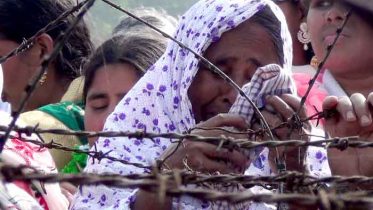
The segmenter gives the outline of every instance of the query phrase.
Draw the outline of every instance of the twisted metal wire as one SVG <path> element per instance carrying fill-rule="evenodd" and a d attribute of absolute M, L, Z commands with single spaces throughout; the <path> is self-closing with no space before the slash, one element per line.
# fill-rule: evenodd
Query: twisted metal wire
<path fill-rule="evenodd" d="M 23 166 L 17 167 L 1 164 L 0 169 L 1 179 L 8 182 L 37 180 L 47 183 L 61 182 L 65 181 L 84 185 L 101 184 L 114 187 L 130 188 L 134 187 L 152 191 L 154 188 L 165 189 L 159 193 L 174 196 L 188 195 L 200 199 L 211 201 L 224 200 L 233 204 L 250 201 L 270 203 L 292 202 L 300 204 L 317 205 L 324 209 L 341 208 L 353 205 L 364 205 L 371 207 L 373 203 L 370 192 L 366 191 L 336 195 L 332 193 L 327 194 L 321 190 L 318 195 L 296 193 L 288 194 L 272 194 L 256 195 L 245 193 L 222 193 L 217 191 L 200 189 L 189 189 L 179 184 L 177 180 L 181 180 L 182 185 L 207 183 L 226 184 L 269 185 L 283 183 L 299 187 L 312 186 L 323 183 L 346 184 L 373 184 L 373 178 L 361 176 L 346 177 L 336 176 L 322 178 L 318 179 L 298 172 L 287 172 L 274 176 L 263 177 L 239 175 L 206 175 L 176 170 L 163 172 L 159 172 L 152 167 L 126 161 L 95 151 L 86 151 L 68 148 L 53 142 L 46 143 L 34 140 L 19 138 L 23 141 L 29 142 L 42 147 L 86 154 L 94 160 L 100 160 L 104 158 L 125 164 L 148 169 L 153 172 L 146 174 L 137 174 L 125 176 L 115 175 L 104 175 L 82 174 L 76 175 L 25 173 L 23 169 L 28 168 Z M 313 119 L 320 119 L 324 113 L 320 113 L 305 120 L 294 120 L 271 129 L 258 109 L 237 84 L 204 57 L 199 55 L 191 49 L 176 40 L 172 37 L 108 0 L 101 0 L 104 2 L 134 18 L 142 22 L 175 42 L 181 47 L 191 52 L 211 70 L 219 74 L 253 105 L 263 125 L 263 131 L 252 131 L 251 134 L 263 133 L 269 135 L 272 141 L 264 142 L 254 142 L 247 139 L 235 139 L 227 137 L 204 137 L 192 134 L 165 133 L 161 134 L 138 132 L 91 132 L 83 131 L 79 132 L 55 129 L 45 130 L 34 127 L 19 128 L 14 125 L 27 101 L 36 88 L 40 78 L 46 70 L 55 55 L 67 39 L 70 32 L 93 4 L 95 0 L 88 0 L 79 4 L 74 8 L 61 15 L 58 19 L 51 23 L 8 55 L 0 59 L 0 63 L 4 62 L 9 58 L 23 51 L 29 47 L 37 36 L 51 29 L 69 15 L 79 10 L 84 6 L 84 8 L 79 14 L 75 22 L 64 35 L 51 56 L 43 63 L 43 67 L 37 77 L 27 89 L 27 94 L 20 108 L 14 115 L 12 123 L 8 126 L 1 126 L 0 131 L 5 131 L 0 146 L 2 148 L 12 131 L 25 135 L 50 133 L 60 135 L 72 135 L 82 137 L 123 137 L 143 139 L 165 138 L 175 142 L 185 139 L 193 141 L 202 141 L 235 149 L 251 149 L 259 147 L 268 147 L 293 146 L 302 147 L 313 146 L 343 149 L 350 147 L 357 148 L 368 148 L 373 147 L 373 143 L 362 141 L 355 137 L 337 138 L 308 142 L 299 140 L 283 141 L 275 141 L 271 131 L 284 127 L 295 127 L 294 124 L 298 123 L 298 128 L 304 122 Z M 351 14 L 350 11 L 342 26 L 338 29 L 335 41 L 327 50 L 327 54 L 320 66 L 314 79 L 310 81 L 310 87 L 300 103 L 304 104 L 315 81 Z M 160 186 L 165 183 L 160 181 L 158 172 L 161 176 L 166 176 L 168 181 L 175 182 L 169 186 Z M 299 114 L 298 110 L 295 116 Z"/>
<path fill-rule="evenodd" d="M 109 138 L 114 137 L 127 137 L 130 139 L 146 139 L 153 140 L 159 138 L 169 139 L 173 143 L 187 139 L 190 141 L 198 141 L 218 145 L 222 145 L 222 147 L 234 149 L 246 149 L 250 150 L 259 147 L 267 147 L 271 148 L 287 146 L 306 147 L 310 146 L 328 148 L 336 148 L 341 150 L 345 150 L 349 147 L 354 148 L 369 148 L 373 147 L 373 143 L 358 137 L 349 137 L 326 139 L 312 141 L 296 140 L 289 140 L 269 141 L 257 142 L 253 141 L 249 138 L 245 139 L 234 139 L 236 138 L 222 136 L 218 137 L 206 137 L 194 134 L 166 133 L 155 133 L 140 131 L 133 132 L 125 131 L 103 131 L 99 132 L 83 131 L 75 131 L 60 129 L 42 129 L 35 127 L 28 126 L 23 128 L 15 127 L 14 131 L 21 135 L 22 134 L 29 136 L 33 134 L 50 134 L 72 136 L 83 137 L 87 138 L 94 137 L 105 137 Z M 81 151 L 80 154 L 85 151 L 63 147 L 53 141 L 46 143 L 35 140 L 29 140 L 21 139 L 21 140 L 30 142 L 39 146 L 51 149 L 59 149 L 72 152 Z M 8 126 L 0 126 L 0 132 L 10 129 Z M 0 134 L 1 137 L 4 134 Z"/>
<path fill-rule="evenodd" d="M 199 187 L 192 189 L 185 187 L 190 184 L 200 184 L 204 183 L 223 184 L 255 184 L 255 182 L 274 183 L 286 182 L 287 184 L 291 184 L 306 186 L 316 183 L 325 183 L 329 182 L 341 184 L 341 183 L 356 184 L 372 184 L 373 178 L 360 176 L 352 177 L 343 177 L 337 176 L 318 179 L 310 176 L 305 177 L 314 181 L 304 182 L 304 174 L 297 172 L 288 172 L 274 176 L 261 177 L 240 175 L 205 175 L 182 171 L 168 171 L 161 173 L 155 171 L 150 174 L 136 174 L 123 176 L 117 175 L 78 174 L 74 175 L 66 174 L 41 174 L 28 166 L 20 166 L 16 167 L 12 165 L 0 164 L 0 173 L 5 182 L 21 181 L 29 182 L 34 181 L 39 181 L 45 183 L 57 183 L 64 182 L 77 183 L 83 186 L 88 185 L 103 185 L 118 188 L 138 188 L 149 191 L 154 191 L 157 189 L 165 189 L 161 192 L 157 191 L 158 193 L 178 197 L 186 195 L 207 201 L 226 201 L 232 204 L 242 203 L 250 201 L 257 202 L 274 203 L 279 202 L 309 205 L 316 205 L 325 209 L 341 209 L 353 205 L 361 205 L 368 208 L 373 206 L 372 192 L 368 190 L 351 193 L 343 193 L 339 194 L 331 193 L 327 193 L 323 190 L 319 190 L 319 194 L 301 193 L 275 194 L 253 194 L 249 192 L 231 193 L 223 193 L 213 190 L 209 190 Z M 161 176 L 167 182 L 160 182 Z M 85 188 L 81 187 L 81 192 Z M 26 173 L 25 169 L 28 169 Z"/>
<path fill-rule="evenodd" d="M 26 93 L 25 97 L 21 101 L 20 105 L 16 111 L 11 114 L 13 118 L 10 124 L 8 129 L 5 133 L 0 140 L 0 154 L 11 132 L 24 108 L 29 100 L 36 89 L 40 80 L 45 73 L 52 62 L 58 56 L 59 52 L 62 48 L 70 36 L 72 32 L 78 24 L 83 18 L 84 16 L 93 5 L 96 0 L 88 0 L 77 5 L 76 8 L 81 8 L 79 7 L 84 6 L 81 12 L 77 16 L 75 20 L 72 24 L 63 35 L 60 40 L 56 43 L 55 47 L 50 56 L 46 58 L 42 64 L 41 70 L 37 73 L 35 78 L 25 89 Z M 67 15 L 71 13 L 65 13 L 60 16 L 64 17 L 69 16 Z M 53 27 L 48 24 L 49 27 Z M 76 11 L 72 10 L 70 11 Z M 56 19 L 59 20 L 59 18 Z"/>
<path fill-rule="evenodd" d="M 69 16 L 80 10 L 88 1 L 89 0 L 87 0 L 80 3 L 79 3 L 74 7 L 66 11 L 62 14 L 55 20 L 51 22 L 46 26 L 37 32 L 35 35 L 28 39 L 23 41 L 19 46 L 10 52 L 6 55 L 2 57 L 0 57 L 0 64 L 5 62 L 6 61 L 10 58 L 17 55 L 22 52 L 23 52 L 33 46 L 35 39 L 44 33 L 46 33 L 52 30 L 56 27 Z"/>

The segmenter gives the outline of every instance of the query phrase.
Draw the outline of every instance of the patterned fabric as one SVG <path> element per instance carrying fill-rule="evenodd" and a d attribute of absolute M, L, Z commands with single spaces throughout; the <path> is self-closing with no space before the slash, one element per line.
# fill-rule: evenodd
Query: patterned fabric
<path fill-rule="evenodd" d="M 280 66 L 273 64 L 260 68 L 256 71 L 253 77 L 251 82 L 246 85 L 242 88 L 247 95 L 255 104 L 259 109 L 263 108 L 265 105 L 265 101 L 267 96 L 271 95 L 296 94 L 296 87 L 292 78 L 290 69 L 283 69 L 282 70 Z M 254 115 L 254 108 L 244 96 L 239 95 L 236 101 L 232 107 L 229 113 L 237 113 L 245 118 L 249 125 Z"/>
<path fill-rule="evenodd" d="M 38 108 L 38 110 L 46 113 L 57 119 L 67 126 L 70 129 L 74 131 L 83 131 L 85 130 L 84 123 L 84 113 L 85 106 L 83 102 L 82 101 L 78 101 L 76 102 L 62 102 L 48 105 Z M 79 137 L 80 142 L 84 145 L 88 144 L 87 138 Z"/>
<path fill-rule="evenodd" d="M 59 129 L 76 131 L 85 130 L 84 125 L 84 105 L 81 100 L 83 93 L 83 88 L 84 78 L 80 77 L 73 81 L 59 103 L 47 105 L 36 110 L 22 113 L 20 118 L 29 126 L 37 126 L 43 129 Z M 66 147 L 72 148 L 76 145 L 87 145 L 87 138 L 79 138 L 75 136 L 65 136 L 45 133 L 47 134 L 41 134 L 42 138 L 47 142 L 53 141 Z M 51 150 L 50 152 L 54 159 L 58 170 L 62 171 L 67 165 L 71 166 L 75 164 L 69 164 L 73 157 L 71 152 L 62 151 L 60 150 Z M 69 171 L 74 171 L 79 168 L 73 169 L 70 167 Z"/>
<path fill-rule="evenodd" d="M 15 182 L 11 184 L 5 184 L 5 188 L 12 188 L 12 190 L 8 192 L 14 194 L 8 195 L 14 198 L 10 201 L 19 209 L 38 209 L 37 206 L 32 204 L 36 202 L 27 203 L 28 200 L 33 199 L 45 210 L 59 210 L 68 209 L 69 203 L 61 191 L 59 184 L 47 184 L 43 185 L 42 183 L 35 181 L 30 184 L 23 182 Z M 16 139 L 9 139 L 6 144 L 0 156 L 1 162 L 3 162 L 17 166 L 20 165 L 27 165 L 36 168 L 41 173 L 57 173 L 57 171 L 52 157 L 47 148 L 41 148 L 33 144 L 24 142 Z M 0 112 L 0 118 L 1 120 L 0 125 L 7 125 L 12 120 L 9 114 L 4 112 Z M 33 134 L 31 137 L 22 136 L 22 138 L 37 140 L 39 139 Z M 22 127 L 25 125 L 18 121 L 16 126 Z M 17 136 L 16 132 L 11 135 Z M 19 194 L 17 194 L 21 191 L 25 192 Z M 5 198 L 8 196 L 1 195 L 5 197 Z"/>
<path fill-rule="evenodd" d="M 308 116 L 312 116 L 316 114 L 317 112 L 322 111 L 322 104 L 328 95 L 317 81 L 310 92 L 305 105 L 306 105 L 308 114 Z M 293 78 L 296 84 L 299 96 L 302 97 L 306 94 L 307 91 L 309 86 L 309 82 L 313 79 L 313 76 L 308 74 L 299 73 L 295 73 L 294 75 L 293 73 Z M 317 120 L 313 120 L 313 124 L 316 126 L 318 122 L 321 129 L 324 125 L 324 119 L 320 119 L 319 121 Z"/>
<path fill-rule="evenodd" d="M 174 132 L 182 133 L 195 126 L 195 122 L 190 101 L 188 97 L 187 92 L 198 70 L 198 61 L 193 54 L 179 47 L 176 43 L 170 42 L 165 54 L 161 58 L 140 80 L 118 105 L 115 110 L 108 118 L 104 127 L 104 131 L 131 131 L 140 130 L 157 133 Z M 283 65 L 284 71 L 290 72 L 292 60 L 292 52 L 291 39 L 285 23 L 285 19 L 280 9 L 271 0 L 200 0 L 181 18 L 175 38 L 201 55 L 205 52 L 211 43 L 218 41 L 223 33 L 230 30 L 250 18 L 265 6 L 269 6 L 281 23 L 281 35 L 284 42 L 284 51 L 285 61 Z M 132 162 L 141 163 L 145 165 L 151 165 L 171 144 L 169 139 L 156 138 L 152 141 L 148 139 L 110 138 L 101 138 L 96 142 L 97 150 L 115 157 Z M 136 198 L 137 189 L 120 189 L 101 186 L 83 186 L 75 196 L 71 209 L 130 209 L 130 205 Z M 85 172 L 94 173 L 113 173 L 120 174 L 145 173 L 143 169 L 121 164 L 104 159 L 100 162 L 89 159 Z M 215 209 L 221 207 L 189 197 L 181 197 L 179 201 L 174 203 L 174 208 L 178 207 L 180 201 L 182 209 Z M 264 204 L 253 204 L 249 206 L 242 206 L 238 209 L 264 209 L 275 208 Z M 284 93 L 293 90 L 294 86 L 285 87 Z M 257 72 L 260 79 L 260 71 L 267 71 L 267 68 L 263 68 Z M 260 85 L 256 81 L 252 81 L 253 87 Z M 269 71 L 277 68 L 277 73 L 283 70 L 278 71 L 279 67 L 270 67 Z M 261 95 L 258 100 L 254 100 L 261 104 Z M 267 93 L 272 94 L 270 89 Z M 273 87 L 269 85 L 263 87 Z M 251 173 L 249 169 L 246 173 Z M 244 105 L 239 107 L 248 107 Z"/>

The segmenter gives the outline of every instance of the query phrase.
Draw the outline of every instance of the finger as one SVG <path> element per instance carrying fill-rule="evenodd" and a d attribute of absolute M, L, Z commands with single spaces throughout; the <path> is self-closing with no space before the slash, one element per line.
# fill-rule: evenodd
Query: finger
<path fill-rule="evenodd" d="M 322 106 L 324 111 L 336 109 L 336 108 L 338 104 L 338 97 L 334 96 L 328 96 L 324 101 Z"/>
<path fill-rule="evenodd" d="M 350 98 L 350 100 L 353 106 L 355 112 L 359 121 L 360 125 L 365 127 L 371 125 L 372 123 L 372 118 L 371 114 L 369 110 L 368 104 L 366 99 L 363 94 L 358 93 L 354 93 Z"/>
<path fill-rule="evenodd" d="M 368 101 L 370 105 L 369 106 L 370 110 L 372 110 L 373 108 L 373 92 L 369 94 L 368 97 L 367 101 Z"/>
<path fill-rule="evenodd" d="M 249 128 L 249 127 L 244 118 L 238 115 L 228 114 L 220 114 L 202 123 L 198 124 L 198 127 L 225 127 L 223 126 L 235 127 L 244 130 Z"/>
<path fill-rule="evenodd" d="M 66 190 L 72 194 L 75 194 L 77 191 L 77 187 L 73 185 L 72 184 L 67 182 L 64 182 L 60 184 L 60 187 Z"/>
<path fill-rule="evenodd" d="M 216 149 L 214 153 L 209 153 L 208 156 L 213 159 L 219 158 L 217 159 L 223 159 L 231 163 L 236 167 L 239 168 L 239 171 L 242 171 L 249 159 L 246 157 L 241 153 L 236 150 L 226 152 L 228 151 L 226 149 L 222 149 L 218 150 Z"/>
<path fill-rule="evenodd" d="M 328 96 L 324 101 L 322 106 L 324 112 L 334 110 L 336 110 L 336 108 L 338 104 L 338 97 L 334 96 Z M 325 122 L 324 126 L 327 132 L 331 132 L 329 131 L 334 127 L 337 120 L 339 118 L 338 115 L 328 116 L 327 114 L 325 117 Z"/>
<path fill-rule="evenodd" d="M 263 116 L 267 122 L 270 127 L 273 128 L 281 124 L 282 122 L 283 124 L 283 120 L 281 119 L 277 116 L 268 111 L 263 111 L 261 112 Z"/>
<path fill-rule="evenodd" d="M 244 155 L 239 152 L 235 150 L 231 151 L 225 148 L 222 148 L 218 149 L 218 146 L 212 144 L 200 142 L 197 142 L 195 146 L 196 147 L 203 153 L 203 155 L 212 159 L 222 159 L 230 162 L 233 164 L 237 167 L 242 169 L 246 164 L 248 160 Z"/>
<path fill-rule="evenodd" d="M 69 191 L 62 188 L 61 191 L 61 193 L 65 196 L 69 203 L 69 206 L 73 201 L 74 197 L 73 196 Z"/>
<path fill-rule="evenodd" d="M 357 120 L 356 116 L 354 112 L 353 106 L 351 101 L 347 96 L 343 96 L 338 99 L 338 104 L 336 108 L 337 112 L 338 111 L 345 121 L 350 122 L 354 122 Z"/>
<path fill-rule="evenodd" d="M 282 119 L 288 120 L 292 117 L 295 115 L 293 114 L 295 114 L 293 109 L 279 97 L 277 96 L 270 96 L 266 98 L 268 99 L 267 100 L 268 104 L 272 106 L 276 112 L 282 116 L 284 118 Z"/>
<path fill-rule="evenodd" d="M 199 164 L 196 166 L 196 170 L 199 171 L 210 173 L 213 173 L 218 172 L 224 174 L 228 174 L 234 172 L 234 169 L 229 167 L 227 163 L 222 161 L 218 162 L 219 161 L 212 160 L 207 157 L 204 157 L 200 159 L 195 163 L 193 165 Z"/>
<path fill-rule="evenodd" d="M 235 139 L 245 139 L 247 138 L 247 134 L 240 134 L 238 133 L 239 131 L 228 129 L 230 128 L 219 128 L 221 127 L 212 130 L 212 129 L 205 130 L 206 128 L 201 127 L 197 127 L 190 133 L 192 134 L 199 135 L 205 137 L 216 137 L 218 138 L 223 136 L 225 137 L 229 137 Z M 224 130 L 219 130 L 221 129 L 226 129 Z M 226 130 L 228 131 L 225 131 Z"/>
<path fill-rule="evenodd" d="M 301 118 L 307 118 L 307 109 L 305 105 L 303 105 L 301 109 L 300 108 L 301 102 L 301 99 L 298 97 L 293 95 L 287 94 L 285 94 L 281 96 L 281 99 L 287 104 L 294 110 L 299 110 L 300 109 L 300 112 L 299 115 Z"/>

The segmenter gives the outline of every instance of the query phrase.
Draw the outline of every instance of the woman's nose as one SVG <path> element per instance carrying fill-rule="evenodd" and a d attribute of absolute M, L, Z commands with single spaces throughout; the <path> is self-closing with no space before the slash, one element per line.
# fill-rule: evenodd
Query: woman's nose
<path fill-rule="evenodd" d="M 349 10 L 349 7 L 343 3 L 339 2 L 335 2 L 328 12 L 326 16 L 327 22 L 334 24 L 339 25 L 344 21 Z"/>
<path fill-rule="evenodd" d="M 231 84 L 227 83 L 224 88 L 225 88 L 225 93 L 224 102 L 229 104 L 229 106 L 232 106 L 234 103 L 238 95 L 238 90 Z M 235 83 L 241 88 L 250 81 L 246 78 L 245 71 L 241 71 L 237 70 L 238 71 L 234 74 L 232 74 L 230 78 L 231 78 L 234 83 Z"/>
<path fill-rule="evenodd" d="M 227 83 L 225 88 L 226 90 L 223 98 L 223 102 L 229 107 L 231 107 L 234 103 L 237 97 L 238 93 L 238 92 L 232 85 L 228 84 Z"/>

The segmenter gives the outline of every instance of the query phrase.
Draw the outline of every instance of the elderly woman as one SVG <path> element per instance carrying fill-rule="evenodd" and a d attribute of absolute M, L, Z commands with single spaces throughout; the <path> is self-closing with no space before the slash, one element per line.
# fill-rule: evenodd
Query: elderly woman
<path fill-rule="evenodd" d="M 178 40 L 215 64 L 236 83 L 241 87 L 248 83 L 245 87 L 245 91 L 260 108 L 264 108 L 266 98 L 275 111 L 284 119 L 288 119 L 299 106 L 299 101 L 294 95 L 286 95 L 281 98 L 277 96 L 268 96 L 295 92 L 290 71 L 292 59 L 291 39 L 282 13 L 275 4 L 267 0 L 229 1 L 223 0 L 197 2 L 182 18 L 175 36 Z M 170 42 L 166 52 L 123 99 L 106 121 L 104 131 L 130 131 L 139 130 L 158 133 L 175 132 L 182 133 L 194 128 L 232 127 L 238 130 L 245 130 L 254 126 L 253 120 L 257 119 L 252 108 L 242 96 L 237 99 L 237 91 L 217 74 L 211 71 L 204 65 L 189 51 L 180 47 L 175 42 Z M 185 139 L 183 144 L 165 164 L 172 169 L 184 169 L 183 160 L 187 159 L 188 167 L 196 171 L 207 173 L 219 172 L 225 174 L 233 173 L 241 174 L 246 170 L 252 159 L 240 151 L 223 149 L 217 151 L 218 146 L 201 142 L 195 142 Z M 138 189 L 120 189 L 101 186 L 82 187 L 76 195 L 72 209 L 101 208 L 142 209 L 172 209 L 172 199 L 168 197 L 163 207 L 159 205 L 154 194 Z M 162 159 L 176 147 L 167 139 L 157 138 L 152 141 L 148 139 L 101 138 L 95 143 L 98 150 L 127 161 L 148 165 L 153 163 L 158 159 Z M 86 172 L 127 174 L 144 173 L 142 169 L 105 160 L 100 162 L 89 160 Z M 215 208 L 219 205 L 182 196 L 179 203 L 183 209 Z M 196 129 L 193 133 L 205 136 L 233 136 L 228 132 Z M 300 170 L 301 166 L 297 163 L 298 157 L 292 158 L 287 163 L 290 170 Z M 263 112 L 273 125 L 283 122 L 270 112 Z M 286 129 L 275 136 L 281 139 L 286 138 Z M 253 203 L 236 208 L 256 208 Z M 301 139 L 299 135 L 292 135 L 292 138 Z M 264 204 L 258 204 L 260 208 L 265 209 Z M 303 110 L 301 116 L 306 117 Z M 272 158 L 274 151 L 270 150 Z M 242 139 L 248 135 L 241 135 Z"/>
<path fill-rule="evenodd" d="M 359 136 L 364 139 L 370 139 L 370 135 L 373 128 L 372 121 L 372 116 L 370 112 L 371 97 L 368 97 L 373 90 L 372 85 L 372 63 L 373 55 L 372 51 L 373 43 L 370 38 L 373 36 L 373 29 L 372 22 L 373 14 L 369 12 L 350 5 L 342 1 L 332 0 L 328 1 L 314 0 L 305 0 L 304 2 L 308 10 L 307 21 L 313 48 L 317 57 L 322 58 L 325 56 L 327 47 L 332 44 L 336 36 L 336 31 L 342 24 L 345 21 L 347 13 L 351 10 L 352 14 L 336 44 L 334 49 L 324 66 L 325 70 L 319 78 L 320 86 L 330 97 L 312 101 L 316 104 L 323 104 L 324 110 L 334 110 L 338 113 L 326 119 L 325 125 L 325 129 L 331 137 Z M 370 165 L 372 158 L 371 153 L 371 149 L 358 149 L 350 148 L 342 152 L 335 149 L 328 150 L 328 157 L 332 173 L 336 175 L 373 175 L 373 169 Z"/>

